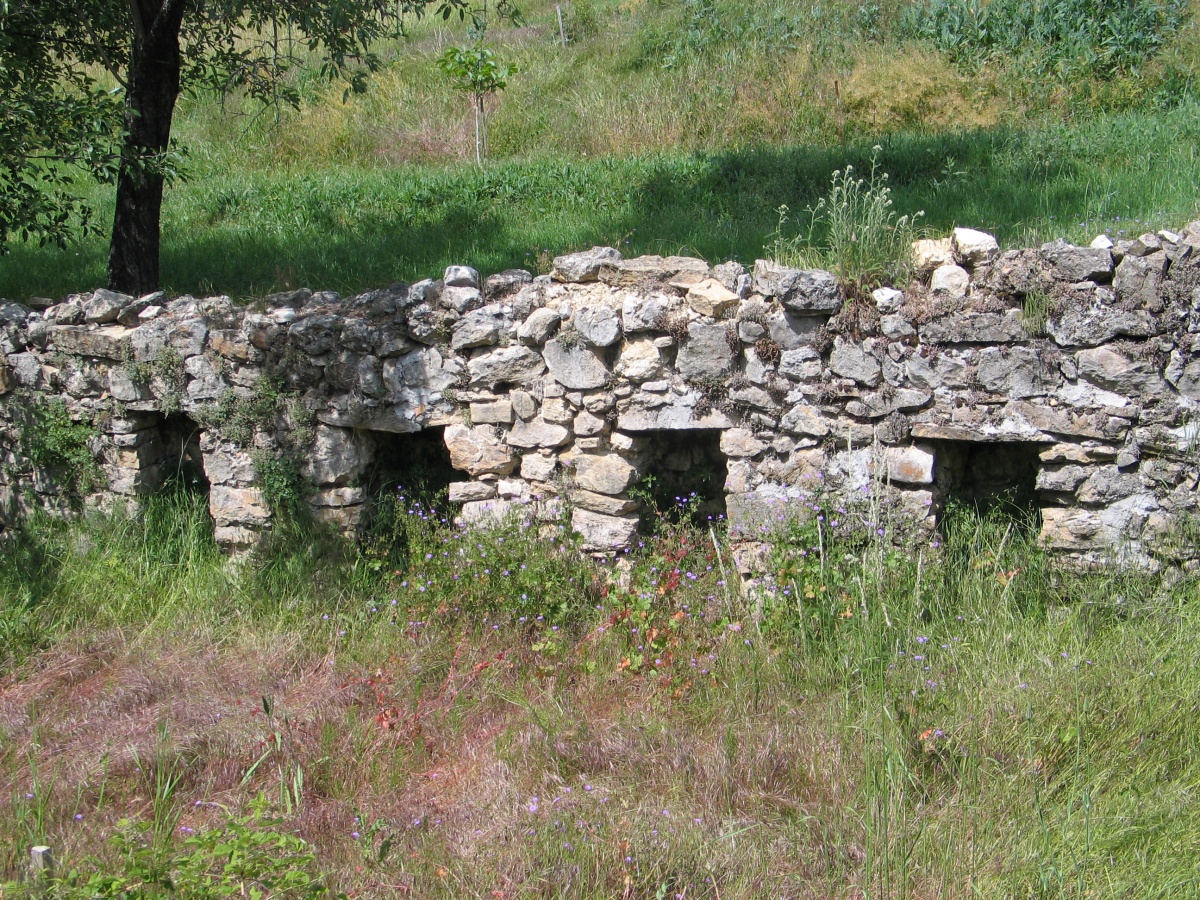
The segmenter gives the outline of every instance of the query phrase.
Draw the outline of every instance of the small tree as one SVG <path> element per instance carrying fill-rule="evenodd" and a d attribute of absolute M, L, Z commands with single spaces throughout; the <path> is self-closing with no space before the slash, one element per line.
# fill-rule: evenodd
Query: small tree
<path fill-rule="evenodd" d="M 455 89 L 465 94 L 471 99 L 475 122 L 475 143 L 477 164 L 481 165 L 487 150 L 485 107 L 486 97 L 505 88 L 509 77 L 516 73 L 517 69 L 513 64 L 500 64 L 491 50 L 478 41 L 470 46 L 448 48 L 438 61 L 438 66 L 451 81 Z"/>

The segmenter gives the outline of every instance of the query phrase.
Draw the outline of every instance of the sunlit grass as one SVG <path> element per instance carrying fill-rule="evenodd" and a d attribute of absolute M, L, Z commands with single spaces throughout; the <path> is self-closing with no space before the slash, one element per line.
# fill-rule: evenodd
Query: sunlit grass
<path fill-rule="evenodd" d="M 885 536 L 859 531 L 854 511 L 827 507 L 819 555 L 811 518 L 781 529 L 765 595 L 743 597 L 724 567 L 729 548 L 692 527 L 667 526 L 618 566 L 591 564 L 535 527 L 464 532 L 408 499 L 389 540 L 359 549 L 292 540 L 259 557 L 232 563 L 212 550 L 191 502 L 163 501 L 146 520 L 100 517 L 65 526 L 42 522 L 4 547 L 0 567 L 9 646 L 33 653 L 0 686 L 5 742 L 0 758 L 0 829 L 12 851 L 2 860 L 7 877 L 18 876 L 33 826 L 69 865 L 87 867 L 121 816 L 144 816 L 131 747 L 146 760 L 167 727 L 183 773 L 176 800 L 182 828 L 216 827 L 260 792 L 317 851 L 317 865 L 358 896 L 389 896 L 399 883 L 418 896 L 658 896 L 664 887 L 690 897 L 1185 895 L 1196 880 L 1200 677 L 1195 581 L 1128 572 L 1068 573 L 1039 551 L 1018 523 L 961 515 L 943 532 L 900 554 Z M 279 732 L 278 749 L 247 778 L 267 736 Z M 91 726 L 85 734 L 70 727 L 86 707 Z"/>

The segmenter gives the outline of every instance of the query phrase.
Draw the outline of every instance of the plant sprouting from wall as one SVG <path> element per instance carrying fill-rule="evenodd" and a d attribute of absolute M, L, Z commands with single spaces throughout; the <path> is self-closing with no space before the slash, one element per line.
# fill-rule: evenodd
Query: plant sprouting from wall
<path fill-rule="evenodd" d="M 873 150 L 868 176 L 860 178 L 852 165 L 833 172 L 830 192 L 807 210 L 809 223 L 808 233 L 785 237 L 784 232 L 789 220 L 789 210 L 785 205 L 779 208 L 779 223 L 773 242 L 765 249 L 774 261 L 803 268 L 827 268 L 844 280 L 857 282 L 862 287 L 902 283 L 909 275 L 916 220 L 924 216 L 924 212 L 900 216 L 896 215 L 886 172 L 880 170 L 878 160 L 882 147 L 876 146 Z"/>
<path fill-rule="evenodd" d="M 83 496 L 104 486 L 104 475 L 89 445 L 97 432 L 91 424 L 73 420 L 63 400 L 55 398 L 48 400 L 35 399 L 27 407 L 27 415 L 20 438 L 22 452 L 36 468 L 53 472 L 61 476 L 65 487 L 73 500 L 77 501 Z"/>

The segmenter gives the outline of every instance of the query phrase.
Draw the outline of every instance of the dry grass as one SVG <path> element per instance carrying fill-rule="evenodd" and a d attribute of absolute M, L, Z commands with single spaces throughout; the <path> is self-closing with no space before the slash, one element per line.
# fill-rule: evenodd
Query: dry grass
<path fill-rule="evenodd" d="M 178 767 L 185 775 L 176 797 L 183 829 L 215 824 L 258 794 L 277 790 L 276 757 L 288 755 L 305 770 L 305 800 L 289 824 L 314 845 L 341 885 L 359 896 L 386 896 L 399 885 L 421 897 L 447 879 L 468 895 L 560 896 L 563 857 L 591 860 L 576 886 L 586 896 L 629 890 L 627 883 L 671 877 L 668 869 L 721 880 L 723 896 L 753 896 L 748 885 L 785 890 L 778 896 L 820 896 L 862 858 L 862 836 L 850 802 L 856 788 L 831 701 L 793 696 L 780 681 L 750 705 L 715 684 L 689 684 L 666 692 L 660 683 L 620 676 L 611 664 L 599 676 L 576 671 L 531 680 L 531 655 L 519 635 L 410 637 L 350 653 L 308 649 L 298 635 L 266 642 L 249 637 L 213 642 L 213 635 L 136 639 L 113 632 L 87 642 L 70 640 L 31 660 L 0 683 L 0 728 L 3 734 L 0 819 L 13 823 L 12 799 L 28 790 L 35 769 L 49 824 L 46 837 L 67 861 L 105 853 L 106 835 L 120 818 L 151 816 L 151 765 Z M 375 866 L 352 835 L 379 818 L 397 838 L 391 855 Z M 284 754 L 273 753 L 246 784 L 243 775 L 263 755 L 275 730 L 282 731 Z M 263 715 L 262 696 L 274 700 L 274 721 Z M 786 893 L 785 885 L 812 884 L 812 893 Z M 16 840 L 4 868 L 19 865 Z"/>

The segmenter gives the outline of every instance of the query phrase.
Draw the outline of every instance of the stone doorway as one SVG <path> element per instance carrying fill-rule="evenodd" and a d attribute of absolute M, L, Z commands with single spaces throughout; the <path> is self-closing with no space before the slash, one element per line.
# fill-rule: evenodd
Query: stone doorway
<path fill-rule="evenodd" d="M 175 414 L 164 417 L 158 427 L 158 442 L 161 452 L 158 464 L 158 483 L 160 488 L 182 490 L 207 496 L 210 491 L 210 481 L 206 473 L 201 444 L 203 433 L 202 427 L 184 414 Z"/>

